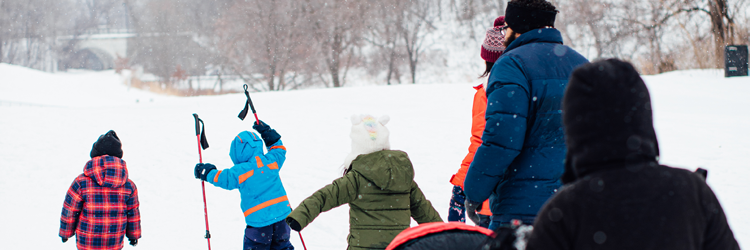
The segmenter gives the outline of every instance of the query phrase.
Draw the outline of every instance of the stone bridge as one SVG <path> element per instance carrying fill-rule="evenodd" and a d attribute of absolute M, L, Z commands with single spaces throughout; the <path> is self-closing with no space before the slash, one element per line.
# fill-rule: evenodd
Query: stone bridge
<path fill-rule="evenodd" d="M 75 37 L 74 36 L 58 38 L 62 40 L 77 40 L 78 45 L 75 50 L 68 57 L 61 59 L 58 63 L 58 70 L 66 70 L 70 68 L 74 68 L 96 70 L 102 70 L 113 69 L 115 66 L 115 59 L 120 58 L 125 58 L 127 55 L 128 39 L 135 37 L 135 33 L 124 29 L 119 30 L 105 29 L 101 29 Z"/>

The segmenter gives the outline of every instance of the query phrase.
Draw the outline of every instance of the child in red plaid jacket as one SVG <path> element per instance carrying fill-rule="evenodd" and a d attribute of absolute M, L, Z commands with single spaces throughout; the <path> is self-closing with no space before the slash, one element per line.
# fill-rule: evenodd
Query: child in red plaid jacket
<path fill-rule="evenodd" d="M 123 249 L 123 236 L 127 236 L 131 245 L 135 246 L 141 235 L 138 193 L 135 184 L 129 179 L 126 164 L 122 159 L 121 143 L 115 132 L 111 130 L 102 136 L 94 143 L 90 156 L 93 158 L 84 166 L 84 172 L 75 179 L 68 190 L 63 205 L 59 235 L 64 243 L 75 234 L 78 249 Z"/>

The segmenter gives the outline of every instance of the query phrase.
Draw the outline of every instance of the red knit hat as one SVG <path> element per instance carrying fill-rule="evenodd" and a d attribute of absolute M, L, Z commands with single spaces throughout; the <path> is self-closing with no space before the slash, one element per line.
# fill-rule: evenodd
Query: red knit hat
<path fill-rule="evenodd" d="M 504 33 L 502 28 L 505 21 L 505 17 L 500 15 L 494 22 L 494 27 L 488 30 L 484 41 L 481 48 L 481 56 L 485 61 L 494 63 L 502 54 L 506 47 L 503 44 L 505 40 Z"/>
<path fill-rule="evenodd" d="M 503 16 L 499 16 L 499 17 L 495 19 L 494 23 L 494 27 L 501 26 L 503 26 L 505 22 L 505 17 Z"/>

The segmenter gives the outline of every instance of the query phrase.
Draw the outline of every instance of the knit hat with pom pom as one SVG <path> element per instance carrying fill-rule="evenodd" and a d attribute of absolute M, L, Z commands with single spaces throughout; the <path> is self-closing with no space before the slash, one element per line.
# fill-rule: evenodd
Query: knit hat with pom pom
<path fill-rule="evenodd" d="M 501 56 L 505 49 L 505 47 L 503 44 L 505 40 L 505 32 L 502 25 L 506 22 L 504 16 L 499 16 L 494 22 L 494 27 L 488 30 L 487 31 L 485 39 L 481 47 L 481 51 L 480 55 L 485 61 L 493 63 Z"/>
<path fill-rule="evenodd" d="M 343 167 L 347 169 L 351 163 L 358 155 L 367 154 L 378 151 L 390 149 L 389 136 L 389 131 L 385 126 L 389 121 L 390 117 L 386 115 L 376 118 L 370 115 L 353 115 L 351 118 L 352 126 L 350 136 L 352 140 L 352 149 L 345 159 Z"/>

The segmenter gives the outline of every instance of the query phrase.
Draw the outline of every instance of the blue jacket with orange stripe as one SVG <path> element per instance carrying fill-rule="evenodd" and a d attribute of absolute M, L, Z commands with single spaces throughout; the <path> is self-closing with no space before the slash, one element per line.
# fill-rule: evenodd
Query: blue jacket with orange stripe
<path fill-rule="evenodd" d="M 243 131 L 233 140 L 230 150 L 230 157 L 235 165 L 228 169 L 211 171 L 207 176 L 207 182 L 228 190 L 239 189 L 241 196 L 241 208 L 244 213 L 247 225 L 254 227 L 264 227 L 285 219 L 291 210 L 286 194 L 279 175 L 280 170 L 285 160 L 286 149 L 280 140 L 267 148 L 267 154 L 262 153 L 264 144 L 260 136 L 253 132 Z"/>

